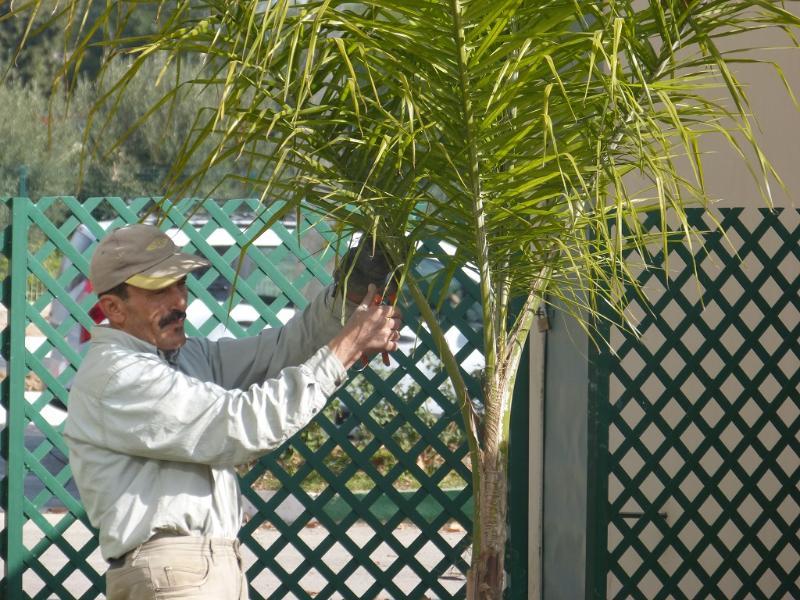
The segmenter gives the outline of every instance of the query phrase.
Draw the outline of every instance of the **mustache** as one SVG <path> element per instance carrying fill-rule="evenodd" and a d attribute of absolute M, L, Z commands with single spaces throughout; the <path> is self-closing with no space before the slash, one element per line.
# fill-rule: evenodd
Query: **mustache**
<path fill-rule="evenodd" d="M 186 317 L 186 312 L 179 310 L 173 310 L 166 316 L 160 320 L 158 324 L 160 328 L 164 328 L 180 320 L 184 320 Z"/>

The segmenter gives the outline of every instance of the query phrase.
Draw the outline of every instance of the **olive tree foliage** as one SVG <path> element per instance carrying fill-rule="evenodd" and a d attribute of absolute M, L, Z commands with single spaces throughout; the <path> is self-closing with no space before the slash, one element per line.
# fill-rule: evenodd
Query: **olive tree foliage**
<path fill-rule="evenodd" d="M 746 93 L 735 77 L 735 63 L 752 60 L 742 33 L 774 27 L 776 43 L 794 47 L 798 18 L 785 7 L 796 2 L 773 0 L 368 0 L 353 3 L 336 0 L 104 2 L 102 16 L 89 23 L 82 19 L 92 1 L 66 1 L 74 26 L 94 29 L 79 37 L 67 71 L 101 34 L 109 62 L 119 53 L 131 57 L 130 73 L 157 59 L 180 67 L 195 57 L 200 68 L 175 88 L 219 89 L 217 98 L 197 105 L 196 116 L 167 178 L 173 196 L 220 180 L 219 165 L 235 160 L 235 178 L 255 186 L 266 204 L 277 198 L 287 202 L 285 210 L 307 210 L 339 223 L 343 234 L 355 230 L 371 232 L 402 274 L 406 293 L 418 306 L 435 339 L 458 398 L 470 446 L 475 502 L 473 561 L 467 584 L 469 598 L 499 598 L 503 587 L 509 417 L 516 373 L 535 312 L 547 298 L 560 300 L 585 328 L 591 329 L 603 306 L 624 317 L 620 289 L 634 284 L 633 269 L 647 267 L 648 252 L 665 252 L 673 236 L 667 233 L 667 218 L 685 224 L 685 207 L 708 204 L 701 147 L 704 135 L 726 138 L 752 171 L 768 204 L 778 178 L 758 144 Z M 486 366 L 483 376 L 483 414 L 477 415 L 433 311 L 409 269 L 422 239 L 446 240 L 458 250 L 442 258 L 447 274 L 465 265 L 479 273 Z M 160 8 L 150 34 L 126 37 L 123 25 L 133 11 L 149 3 Z M 660 231 L 643 231 L 640 216 L 650 210 L 663 215 Z M 124 77 L 99 106 L 113 106 L 129 93 Z M 696 244 L 687 225 L 677 237 Z"/>
<path fill-rule="evenodd" d="M 127 197 L 163 195 L 165 188 L 163 182 L 175 162 L 182 154 L 187 132 L 191 130 L 199 107 L 217 103 L 218 93 L 214 87 L 182 87 L 178 84 L 182 75 L 177 68 L 160 57 L 136 69 L 131 69 L 132 60 L 120 55 L 110 62 L 95 81 L 81 81 L 72 94 L 73 109 L 82 106 L 81 147 L 86 149 L 75 173 L 81 176 L 81 193 L 86 196 L 113 195 Z M 251 188 L 225 175 L 235 174 L 237 166 L 230 160 L 221 162 L 209 170 L 210 177 L 201 185 L 193 187 L 195 192 L 204 196 L 227 197 L 244 197 L 252 194 Z M 188 163 L 191 168 L 197 168 L 202 152 L 207 153 L 213 150 L 215 140 L 211 136 Z M 112 102 L 97 102 L 113 92 L 114 85 L 121 80 L 125 81 L 126 93 Z M 166 95 L 169 102 L 161 102 Z"/>
<path fill-rule="evenodd" d="M 213 86 L 175 90 L 180 80 L 193 71 L 189 64 L 202 62 L 196 56 L 188 60 L 183 74 L 162 55 L 131 71 L 132 59 L 122 55 L 105 56 L 100 46 L 85 49 L 79 61 L 64 69 L 72 45 L 81 34 L 70 29 L 70 15 L 63 3 L 47 2 L 32 15 L 0 10 L 0 136 L 4 149 L 0 163 L 0 195 L 16 195 L 22 167 L 26 174 L 27 192 L 33 199 L 45 195 L 76 195 L 83 197 L 111 195 L 124 197 L 161 196 L 164 191 L 163 180 L 181 153 L 186 131 L 191 131 L 199 106 L 216 105 L 220 92 Z M 121 30 L 133 37 L 150 32 L 158 6 L 139 6 Z M 221 197 L 241 197 L 252 194 L 252 188 L 231 179 L 221 185 L 195 186 L 195 191 L 205 196 L 213 193 Z M 212 169 L 208 181 L 236 172 L 231 160 Z M 120 80 L 125 80 L 126 94 L 115 102 L 102 102 Z M 87 18 L 103 20 L 101 8 L 88 6 Z M 214 142 L 209 139 L 201 151 L 210 152 Z M 17 52 L 29 29 L 24 52 Z M 89 37 L 98 41 L 103 38 L 97 31 Z M 169 93 L 169 103 L 159 102 Z"/>
<path fill-rule="evenodd" d="M 113 196 L 131 197 L 163 195 L 163 180 L 181 152 L 186 131 L 190 130 L 195 119 L 197 106 L 214 102 L 217 94 L 211 89 L 199 90 L 184 88 L 169 105 L 154 107 L 169 88 L 175 68 L 155 61 L 136 71 L 128 84 L 128 92 L 117 104 L 95 105 L 107 90 L 106 83 L 127 75 L 131 60 L 120 57 L 108 64 L 98 81 L 83 76 L 69 96 L 57 91 L 52 94 L 39 83 L 23 83 L 11 80 L 0 86 L 0 138 L 3 142 L 4 150 L 0 164 L 0 195 L 17 194 L 21 166 L 26 169 L 28 194 L 34 198 L 44 195 Z M 251 186 L 229 179 L 219 186 L 209 178 L 203 186 L 196 186 L 196 193 L 221 197 L 244 197 L 253 193 Z M 236 165 L 229 161 L 215 167 L 210 172 L 220 177 L 235 172 Z M 163 72 L 167 80 L 159 86 L 152 84 Z M 210 142 L 206 144 L 207 152 L 213 146 Z"/>
<path fill-rule="evenodd" d="M 28 194 L 37 197 L 43 194 L 74 194 L 76 187 L 78 170 L 82 152 L 81 143 L 82 125 L 67 117 L 64 105 L 50 105 L 46 97 L 36 89 L 20 83 L 10 82 L 0 87 L 0 142 L 3 148 L 0 163 L 0 196 L 15 196 L 19 190 L 21 177 L 26 179 Z"/>

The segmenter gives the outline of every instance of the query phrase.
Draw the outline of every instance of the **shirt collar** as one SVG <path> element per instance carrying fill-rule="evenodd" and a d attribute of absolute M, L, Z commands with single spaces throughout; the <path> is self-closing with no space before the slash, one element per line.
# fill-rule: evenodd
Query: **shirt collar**
<path fill-rule="evenodd" d="M 167 362 L 173 365 L 177 364 L 180 348 L 172 350 L 164 350 L 160 349 L 146 341 L 131 335 L 123 330 L 117 329 L 107 325 L 96 325 L 92 328 L 91 335 L 91 339 L 93 343 L 110 343 L 117 344 L 134 351 L 156 354 Z"/>

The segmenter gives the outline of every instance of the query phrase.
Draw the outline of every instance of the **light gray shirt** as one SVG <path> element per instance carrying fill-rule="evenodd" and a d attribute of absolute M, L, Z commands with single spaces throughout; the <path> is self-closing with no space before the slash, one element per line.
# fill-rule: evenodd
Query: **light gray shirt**
<path fill-rule="evenodd" d="M 347 376 L 343 365 L 326 345 L 341 328 L 341 314 L 327 289 L 283 328 L 269 329 L 250 339 L 210 341 L 191 337 L 180 350 L 165 354 L 146 342 L 110 327 L 98 326 L 92 332 L 92 341 L 70 390 L 68 415 L 64 430 L 73 475 L 91 523 L 99 529 L 101 553 L 105 559 L 118 558 L 161 531 L 213 537 L 235 538 L 242 522 L 242 506 L 235 466 L 250 461 L 282 444 L 312 419 Z"/>

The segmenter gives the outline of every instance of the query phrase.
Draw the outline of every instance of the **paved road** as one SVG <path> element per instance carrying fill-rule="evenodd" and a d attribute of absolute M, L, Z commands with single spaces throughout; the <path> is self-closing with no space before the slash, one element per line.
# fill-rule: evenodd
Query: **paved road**
<path fill-rule="evenodd" d="M 80 548 L 91 539 L 91 533 L 80 521 L 70 525 L 63 535 L 73 548 Z M 444 556 L 430 541 L 414 557 L 430 572 Z M 324 555 L 325 562 L 335 572 L 346 564 L 352 556 L 338 543 Z M 54 546 L 44 553 L 41 561 L 50 573 L 57 573 L 67 562 L 66 556 Z M 370 556 L 382 570 L 388 569 L 397 558 L 397 552 L 383 542 Z M 263 570 L 251 584 L 265 597 L 279 586 L 279 580 L 268 570 Z M 327 580 L 313 569 L 301 578 L 301 586 L 313 597 L 327 585 Z M 320 525 L 301 529 L 300 536 L 308 547 L 315 548 L 330 534 Z M 367 524 L 359 522 L 348 529 L 348 534 L 360 548 L 375 536 L 375 531 Z M 291 573 L 303 562 L 302 555 L 290 545 L 279 553 L 279 562 L 284 569 Z M 347 580 L 348 587 L 358 596 L 373 583 L 372 577 L 361 568 Z M 403 547 L 407 547 L 419 536 L 419 530 L 411 524 L 402 524 L 392 533 Z M 59 450 L 52 449 L 41 460 L 50 473 L 57 474 L 64 466 L 67 460 Z M 410 568 L 403 568 L 393 579 L 401 590 L 410 592 L 420 581 Z M 44 517 L 55 527 L 64 516 L 62 504 L 57 498 L 51 498 L 45 505 Z M 463 588 L 464 580 L 460 573 L 451 569 L 439 580 L 443 587 L 454 594 Z M 64 584 L 74 597 L 79 597 L 89 588 L 88 581 L 81 575 L 73 573 Z M 24 543 L 27 548 L 32 548 L 45 536 L 40 528 L 29 521 L 24 527 Z M 279 541 L 279 533 L 271 527 L 263 527 L 256 532 L 255 540 L 265 548 Z M 24 590 L 29 597 L 38 594 L 45 585 L 30 569 L 24 576 Z M 26 428 L 25 443 L 28 450 L 33 452 L 44 442 L 44 437 L 33 425 Z M 25 482 L 25 496 L 33 500 L 45 487 L 38 478 L 29 473 Z M 294 519 L 291 513 L 303 511 L 303 506 L 296 502 L 284 502 L 281 506 L 281 518 L 289 522 Z M 457 528 L 439 532 L 452 548 L 466 535 L 463 530 Z M 106 564 L 97 550 L 89 556 L 88 561 L 98 572 L 104 572 Z M 54 425 L 64 418 L 64 412 L 48 406 L 46 419 Z M 249 549 L 245 549 L 245 560 L 248 567 L 256 561 L 255 556 Z M 74 496 L 79 497 L 71 480 L 66 487 Z M 5 463 L 0 460 L 0 475 L 5 475 Z M 0 415 L 0 430 L 4 425 L 4 415 Z M 379 596 L 377 600 L 390 600 L 389 596 Z M 0 523 L 4 523 L 4 515 L 0 512 Z M 47 598 L 63 600 L 54 595 Z"/>
<path fill-rule="evenodd" d="M 364 569 L 358 569 L 347 581 L 348 587 L 357 597 L 363 594 L 374 581 Z M 73 547 L 80 548 L 91 538 L 91 534 L 81 523 L 73 523 L 63 535 Z M 267 596 L 279 586 L 279 580 L 268 570 L 264 570 L 251 584 L 262 596 Z M 310 596 L 316 596 L 327 584 L 327 580 L 313 569 L 302 577 L 300 583 Z M 342 568 L 350 559 L 349 553 L 337 544 L 324 555 L 325 562 L 335 572 Z M 382 570 L 388 569 L 397 558 L 397 553 L 383 542 L 370 556 Z M 323 526 L 303 528 L 299 535 L 308 547 L 315 548 L 330 534 Z M 376 534 L 369 525 L 359 522 L 349 528 L 348 534 L 360 548 Z M 442 558 L 441 552 L 428 543 L 414 557 L 430 571 Z M 42 563 L 49 572 L 56 573 L 68 562 L 62 552 L 50 548 L 42 558 Z M 290 573 L 300 565 L 303 559 L 299 552 L 289 546 L 279 554 L 280 565 Z M 394 578 L 395 584 L 405 592 L 410 592 L 420 581 L 409 568 L 404 568 Z M 67 589 L 76 599 L 89 589 L 88 581 L 81 575 L 72 574 L 64 584 Z M 394 530 L 394 536 L 403 547 L 410 545 L 419 534 L 419 530 L 411 525 L 404 524 Z M 438 580 L 451 594 L 458 594 L 464 585 L 464 578 L 458 573 L 451 571 Z M 255 535 L 256 541 L 264 548 L 278 542 L 280 534 L 274 528 L 260 528 Z M 44 586 L 41 580 L 28 570 L 24 578 L 24 589 L 27 595 L 32 596 L 39 594 Z M 24 529 L 24 544 L 30 549 L 44 536 L 40 529 L 29 522 Z M 453 547 L 463 536 L 464 532 L 441 530 L 441 536 Z M 104 572 L 106 564 L 97 550 L 88 559 L 89 564 L 99 572 Z M 49 513 L 45 515 L 51 525 L 57 525 L 64 514 Z M 255 562 L 255 555 L 246 547 L 244 553 L 245 562 L 248 567 Z M 379 595 L 376 600 L 391 600 L 389 596 Z M 49 600 L 65 600 L 53 595 L 45 597 Z M 343 597 L 337 594 L 332 598 L 339 599 Z M 0 524 L 4 516 L 0 513 Z"/>
<path fill-rule="evenodd" d="M 52 448 L 39 460 L 51 475 L 56 475 L 67 465 L 67 458 L 57 448 Z M 34 425 L 29 425 L 25 431 L 25 445 L 27 450 L 34 453 L 45 441 L 45 436 Z M 25 497 L 32 501 L 46 488 L 41 480 L 34 474 L 27 472 L 25 482 Z M 48 406 L 43 413 L 47 421 L 54 425 L 60 423 L 65 415 L 64 411 Z M 54 509 L 63 507 L 63 503 L 53 496 L 41 507 Z M 71 478 L 67 484 L 66 488 L 74 497 L 78 497 L 77 490 Z M 0 477 L 5 476 L 6 470 L 6 465 L 5 461 L 0 460 Z M 0 430 L 5 426 L 5 414 L 0 409 Z"/>

